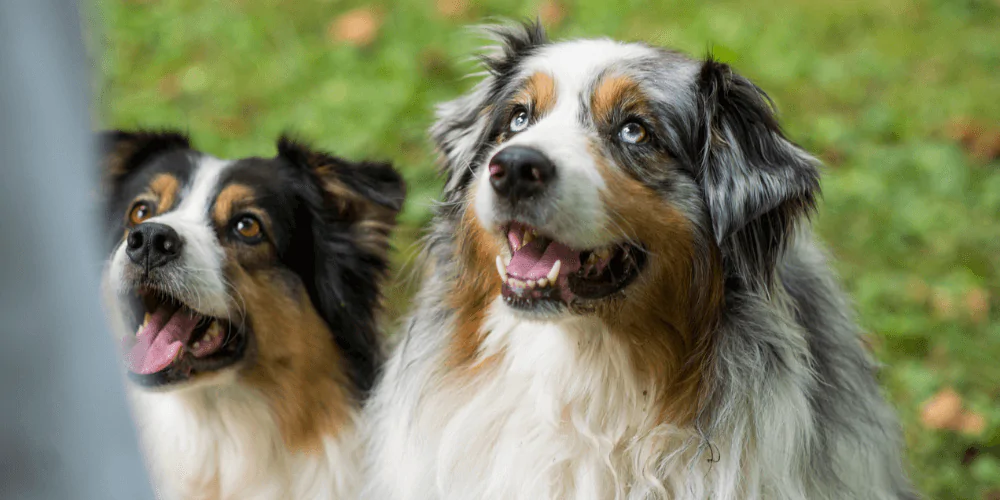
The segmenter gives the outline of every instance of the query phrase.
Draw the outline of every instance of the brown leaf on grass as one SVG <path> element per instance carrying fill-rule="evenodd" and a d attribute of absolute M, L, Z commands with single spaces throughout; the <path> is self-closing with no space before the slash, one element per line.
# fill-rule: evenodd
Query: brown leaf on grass
<path fill-rule="evenodd" d="M 962 416 L 962 399 L 952 388 L 944 388 L 922 405 L 920 415 L 921 422 L 926 427 L 932 429 L 953 429 L 961 422 Z"/>
<path fill-rule="evenodd" d="M 971 144 L 972 139 L 979 134 L 980 125 L 973 120 L 967 117 L 960 117 L 952 120 L 945 126 L 945 130 L 948 137 L 957 142 L 963 145 Z"/>
<path fill-rule="evenodd" d="M 981 414 L 970 410 L 961 415 L 958 422 L 958 430 L 965 434 L 973 437 L 980 436 L 986 428 L 986 418 Z"/>
<path fill-rule="evenodd" d="M 1000 128 L 986 126 L 980 122 L 966 117 L 962 117 L 951 120 L 944 128 L 948 137 L 960 144 L 972 159 L 979 163 L 987 163 L 994 160 L 1000 159 Z"/>
<path fill-rule="evenodd" d="M 438 13 L 447 18 L 455 19 L 461 17 L 468 12 L 470 5 L 469 0 L 436 0 L 435 6 Z"/>
<path fill-rule="evenodd" d="M 178 96 L 181 91 L 181 87 L 180 80 L 176 74 L 168 74 L 159 80 L 157 87 L 160 94 L 167 99 L 172 99 Z"/>
<path fill-rule="evenodd" d="M 1000 500 L 1000 490 L 995 489 L 987 491 L 983 494 L 983 500 Z"/>
<path fill-rule="evenodd" d="M 539 16 L 546 27 L 555 27 L 559 25 L 565 17 L 566 11 L 566 7 L 562 1 L 558 0 L 546 0 L 539 6 Z"/>
<path fill-rule="evenodd" d="M 931 299 L 931 305 L 934 316 L 940 319 L 952 319 L 955 315 L 955 305 L 953 299 L 947 291 L 939 289 L 938 290 L 934 290 Z"/>
<path fill-rule="evenodd" d="M 919 278 L 913 277 L 907 282 L 907 294 L 914 302 L 923 304 L 927 301 L 931 293 L 931 287 L 926 282 Z"/>
<path fill-rule="evenodd" d="M 990 296 L 987 290 L 980 288 L 973 288 L 966 293 L 965 298 L 965 307 L 971 319 L 978 324 L 982 324 L 986 322 L 988 318 L 990 310 Z"/>
<path fill-rule="evenodd" d="M 970 154 L 973 158 L 981 163 L 986 163 L 1000 158 L 1000 130 L 994 129 L 984 130 L 972 143 L 968 148 Z"/>
<path fill-rule="evenodd" d="M 372 6 L 366 6 L 344 13 L 328 25 L 328 37 L 333 41 L 339 43 L 346 43 L 358 47 L 367 46 L 375 40 L 382 23 L 382 17 Z"/>

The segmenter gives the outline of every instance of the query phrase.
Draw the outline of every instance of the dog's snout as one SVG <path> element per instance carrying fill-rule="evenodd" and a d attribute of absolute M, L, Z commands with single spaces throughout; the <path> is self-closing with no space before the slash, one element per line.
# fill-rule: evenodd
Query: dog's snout
<path fill-rule="evenodd" d="M 164 224 L 149 222 L 138 225 L 131 230 L 126 240 L 126 253 L 133 262 L 150 269 L 162 266 L 177 258 L 180 254 L 183 246 L 183 241 L 173 228 Z"/>
<path fill-rule="evenodd" d="M 513 201 L 533 196 L 543 191 L 556 177 L 556 167 L 542 152 L 532 148 L 520 146 L 511 146 L 497 153 L 491 160 L 489 165 L 490 183 L 497 194 Z"/>

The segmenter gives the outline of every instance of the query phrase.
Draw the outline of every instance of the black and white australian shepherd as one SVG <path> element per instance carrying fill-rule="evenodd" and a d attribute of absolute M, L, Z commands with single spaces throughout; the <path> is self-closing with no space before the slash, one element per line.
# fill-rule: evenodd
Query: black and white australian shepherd
<path fill-rule="evenodd" d="M 897 420 L 882 398 L 850 309 L 805 223 L 818 195 L 819 162 L 783 136 L 764 92 L 726 65 L 645 45 L 601 39 L 548 42 L 540 26 L 493 28 L 501 47 L 484 57 L 486 77 L 466 95 L 441 106 L 432 133 L 444 159 L 448 183 L 427 249 L 428 273 L 412 314 L 371 400 L 372 431 L 367 499 L 897 499 L 913 495 L 902 464 Z"/>
<path fill-rule="evenodd" d="M 133 404 L 159 498 L 173 499 L 352 499 L 358 495 L 362 437 L 358 417 L 362 398 L 371 387 L 380 358 L 375 322 L 380 280 L 386 268 L 387 237 L 403 198 L 402 180 L 390 165 L 347 162 L 282 138 L 276 158 L 219 159 L 192 149 L 187 138 L 177 133 L 112 132 L 105 135 L 108 217 L 114 235 L 105 280 L 122 339 Z"/>

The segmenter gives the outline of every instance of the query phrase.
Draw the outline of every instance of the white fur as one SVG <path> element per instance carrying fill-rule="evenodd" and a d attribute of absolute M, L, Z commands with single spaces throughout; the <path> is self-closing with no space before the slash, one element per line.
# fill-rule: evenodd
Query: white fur
<path fill-rule="evenodd" d="M 493 305 L 484 330 L 489 331 L 480 359 L 499 353 L 501 361 L 472 378 L 450 377 L 427 367 L 437 359 L 421 360 L 425 367 L 399 365 L 411 361 L 407 353 L 393 358 L 387 370 L 389 392 L 380 393 L 372 407 L 377 435 L 373 435 L 371 488 L 365 498 L 418 499 L 578 499 L 703 498 L 709 483 L 725 477 L 739 478 L 739 470 L 719 471 L 740 461 L 710 464 L 699 455 L 700 438 L 691 431 L 658 422 L 649 407 L 660 395 L 655 381 L 637 378 L 628 354 L 629 347 L 590 318 L 572 318 L 550 323 L 527 322 L 511 314 L 499 299 Z M 425 391 L 418 399 L 406 393 L 418 387 Z M 736 493 L 712 498 L 744 498 Z"/>
<path fill-rule="evenodd" d="M 600 194 L 606 187 L 590 147 L 597 137 L 580 122 L 581 101 L 589 102 L 593 84 L 602 72 L 617 62 L 650 55 L 651 49 L 637 45 L 624 44 L 607 40 L 583 40 L 560 45 L 558 51 L 544 49 L 525 61 L 521 75 L 526 78 L 538 71 L 552 76 L 556 87 L 554 107 L 529 127 L 498 147 L 490 155 L 510 146 L 526 146 L 540 151 L 555 164 L 558 175 L 550 197 L 555 208 L 545 225 L 537 228 L 546 234 L 559 234 L 560 241 L 575 248 L 595 248 L 609 243 L 617 239 L 606 231 L 609 217 L 601 202 Z M 498 226 L 494 216 L 495 194 L 485 169 L 481 169 L 477 180 L 475 210 L 484 227 L 490 228 Z"/>
<path fill-rule="evenodd" d="M 153 473 L 158 497 L 164 500 L 187 499 L 352 499 L 357 497 L 357 472 L 361 451 L 355 415 L 350 415 L 352 422 L 340 430 L 336 437 L 325 437 L 321 449 L 315 452 L 291 452 L 285 446 L 269 405 L 254 389 L 234 381 L 227 384 L 216 384 L 161 393 L 132 390 L 131 394 L 149 464 Z"/>
<path fill-rule="evenodd" d="M 129 391 L 158 498 L 165 500 L 185 499 L 241 500 L 316 499 L 356 499 L 361 456 L 360 435 L 356 411 L 347 416 L 348 423 L 333 436 L 323 437 L 321 449 L 314 452 L 293 452 L 286 447 L 269 403 L 252 387 L 239 381 L 241 363 L 195 382 L 158 392 L 134 387 Z M 216 237 L 209 214 L 222 175 L 232 162 L 202 155 L 190 184 L 178 194 L 180 203 L 172 210 L 147 220 L 172 226 L 185 243 L 173 280 L 179 284 L 174 294 L 191 307 L 205 315 L 227 317 L 243 304 L 234 303 L 223 270 L 225 252 Z M 112 308 L 112 321 L 119 336 L 133 334 L 125 330 L 122 305 L 116 301 L 125 284 L 122 277 L 127 258 L 123 242 L 113 253 L 107 266 L 105 289 Z"/>

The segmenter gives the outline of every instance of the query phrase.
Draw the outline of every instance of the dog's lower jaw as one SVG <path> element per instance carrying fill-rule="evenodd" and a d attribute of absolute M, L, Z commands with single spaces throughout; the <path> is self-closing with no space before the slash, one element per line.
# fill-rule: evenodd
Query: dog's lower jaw
<path fill-rule="evenodd" d="M 141 440 L 158 498 L 167 500 L 182 499 L 317 499 L 351 499 L 357 496 L 361 445 L 356 411 L 352 409 L 337 430 L 320 436 L 317 446 L 305 450 L 289 448 L 280 429 L 271 404 L 255 389 L 238 382 L 195 386 L 168 392 L 150 392 L 136 387 L 129 391 L 138 424 Z"/>

